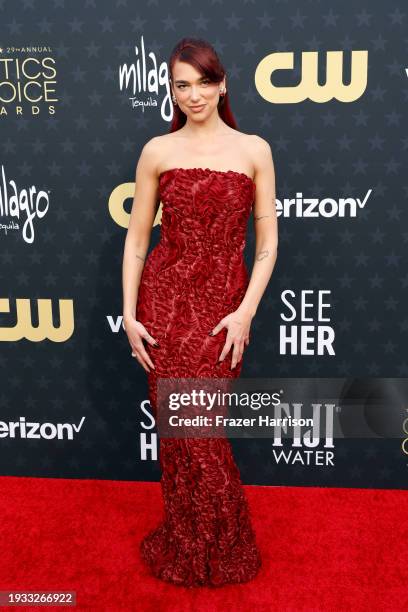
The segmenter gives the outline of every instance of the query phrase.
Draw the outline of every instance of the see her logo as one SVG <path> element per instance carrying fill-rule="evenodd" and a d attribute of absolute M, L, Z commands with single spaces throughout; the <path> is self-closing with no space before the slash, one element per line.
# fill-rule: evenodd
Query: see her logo
<path fill-rule="evenodd" d="M 330 303 L 324 301 L 324 294 L 330 294 L 331 290 L 302 290 L 298 299 L 295 292 L 291 290 L 284 290 L 281 295 L 282 302 L 286 308 L 280 315 L 285 324 L 280 325 L 280 354 L 301 355 L 335 355 L 333 344 L 335 336 L 333 327 L 326 324 L 331 321 L 330 317 L 323 316 L 323 310 L 331 307 Z M 312 296 L 307 299 L 307 295 Z"/>

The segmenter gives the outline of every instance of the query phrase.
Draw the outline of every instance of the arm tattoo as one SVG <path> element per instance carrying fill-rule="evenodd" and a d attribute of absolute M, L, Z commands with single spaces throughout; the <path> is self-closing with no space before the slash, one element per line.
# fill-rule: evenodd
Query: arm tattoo
<path fill-rule="evenodd" d="M 258 220 L 265 217 L 269 217 L 271 215 L 264 215 L 262 216 L 254 216 L 254 220 Z"/>
<path fill-rule="evenodd" d="M 145 258 L 142 257 L 136 254 L 136 257 L 142 260 L 143 261 L 145 261 Z"/>
<path fill-rule="evenodd" d="M 265 258 L 269 255 L 269 251 L 267 250 L 262 250 L 264 251 L 260 251 L 256 257 L 256 260 L 259 261 Z"/>

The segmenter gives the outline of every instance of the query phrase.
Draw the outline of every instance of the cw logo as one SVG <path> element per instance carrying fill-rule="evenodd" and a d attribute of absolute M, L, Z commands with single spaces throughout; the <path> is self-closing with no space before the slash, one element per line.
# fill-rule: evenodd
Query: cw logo
<path fill-rule="evenodd" d="M 402 441 L 402 450 L 407 456 L 408 454 L 408 418 L 406 418 L 403 423 L 403 430 L 406 435 L 407 433 L 407 437 Z"/>
<path fill-rule="evenodd" d="M 351 102 L 357 100 L 365 91 L 367 84 L 368 51 L 351 51 L 351 74 L 350 83 L 346 85 L 343 82 L 343 51 L 328 51 L 326 66 L 326 83 L 319 85 L 318 80 L 318 52 L 301 52 L 301 82 L 294 86 L 277 86 L 272 83 L 272 75 L 279 70 L 292 70 L 294 65 L 294 52 L 278 52 L 270 54 L 263 58 L 258 65 L 255 72 L 255 85 L 260 95 L 270 103 L 297 103 L 308 99 L 321 103 L 326 102 L 334 98 L 342 102 Z"/>
<path fill-rule="evenodd" d="M 120 226 L 127 229 L 129 225 L 130 213 L 125 212 L 124 205 L 125 200 L 126 200 L 134 197 L 135 183 L 124 183 L 116 187 L 112 192 L 109 199 L 109 212 L 114 221 Z M 161 223 L 162 209 L 162 203 L 160 202 L 154 221 L 153 226 L 155 226 Z"/>
<path fill-rule="evenodd" d="M 59 314 L 60 324 L 58 328 L 53 325 L 52 303 L 50 299 L 38 299 L 38 326 L 34 327 L 32 323 L 31 316 L 30 299 L 20 298 L 16 300 L 16 321 L 15 325 L 10 327 L 0 326 L 0 341 L 6 341 L 10 342 L 20 340 L 24 338 L 36 342 L 42 341 L 47 338 L 55 342 L 61 342 L 65 341 L 72 336 L 74 328 L 73 301 L 66 299 L 59 299 Z M 0 298 L 0 312 L 10 313 L 10 306 L 8 298 Z"/>

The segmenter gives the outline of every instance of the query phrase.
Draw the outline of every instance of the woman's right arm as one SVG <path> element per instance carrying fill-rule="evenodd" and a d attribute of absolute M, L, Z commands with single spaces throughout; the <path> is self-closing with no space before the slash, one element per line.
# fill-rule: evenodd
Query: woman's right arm
<path fill-rule="evenodd" d="M 123 320 L 128 336 L 130 329 L 134 327 L 139 286 L 147 253 L 150 243 L 153 224 L 157 210 L 156 204 L 159 198 L 157 170 L 157 136 L 148 141 L 143 148 L 136 167 L 135 184 L 135 189 L 129 224 L 125 241 L 123 258 L 122 273 L 123 303 Z M 148 361 L 153 368 L 147 353 L 142 350 L 143 360 Z M 133 349 L 132 337 L 136 342 L 136 335 L 134 331 L 129 339 Z M 150 336 L 152 345 L 155 340 Z"/>

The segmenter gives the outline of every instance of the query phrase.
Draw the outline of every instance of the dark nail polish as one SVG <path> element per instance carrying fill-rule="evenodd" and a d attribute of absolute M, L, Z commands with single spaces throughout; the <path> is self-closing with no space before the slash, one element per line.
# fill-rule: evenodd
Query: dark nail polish
<path fill-rule="evenodd" d="M 213 335 L 213 333 L 211 330 L 208 335 L 211 336 Z"/>

